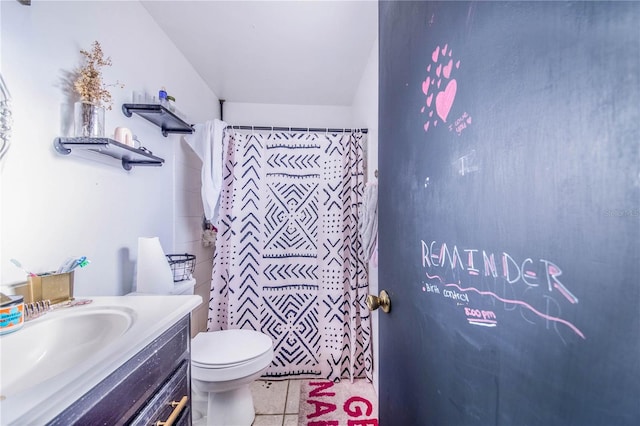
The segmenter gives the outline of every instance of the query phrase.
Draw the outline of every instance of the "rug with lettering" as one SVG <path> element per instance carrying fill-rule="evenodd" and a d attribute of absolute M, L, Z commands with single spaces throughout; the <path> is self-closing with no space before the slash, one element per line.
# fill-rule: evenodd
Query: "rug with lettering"
<path fill-rule="evenodd" d="M 298 426 L 378 426 L 378 411 L 377 396 L 372 384 L 365 379 L 359 379 L 351 383 L 347 380 L 343 380 L 339 383 L 321 380 L 305 380 L 301 384 Z"/>

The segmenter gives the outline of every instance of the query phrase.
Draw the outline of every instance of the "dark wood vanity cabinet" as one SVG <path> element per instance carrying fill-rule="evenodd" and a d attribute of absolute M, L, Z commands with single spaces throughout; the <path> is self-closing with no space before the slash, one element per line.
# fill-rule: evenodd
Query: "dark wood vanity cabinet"
<path fill-rule="evenodd" d="M 147 346 L 51 421 L 47 425 L 151 425 L 159 421 L 164 422 L 174 413 L 174 425 L 191 425 L 190 347 L 190 319 L 188 314 Z"/>

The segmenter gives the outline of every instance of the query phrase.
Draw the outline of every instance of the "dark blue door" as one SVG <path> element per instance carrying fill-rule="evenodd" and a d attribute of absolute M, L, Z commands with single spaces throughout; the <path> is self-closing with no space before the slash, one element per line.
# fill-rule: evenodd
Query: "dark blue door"
<path fill-rule="evenodd" d="M 379 287 L 389 291 L 393 310 L 380 316 L 380 420 L 382 425 L 636 425 L 640 418 L 640 34 L 640 2 L 380 2 L 380 110 L 379 123 L 380 192 Z"/>

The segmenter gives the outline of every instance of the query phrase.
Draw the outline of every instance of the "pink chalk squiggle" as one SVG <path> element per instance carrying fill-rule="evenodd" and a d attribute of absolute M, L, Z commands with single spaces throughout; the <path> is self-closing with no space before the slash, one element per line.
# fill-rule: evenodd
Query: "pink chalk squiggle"
<path fill-rule="evenodd" d="M 503 302 L 508 303 L 517 304 L 525 307 L 533 312 L 537 315 L 548 320 L 564 324 L 573 330 L 577 335 L 586 340 L 586 338 L 582 332 L 573 324 L 565 320 L 560 318 L 547 315 L 538 311 L 530 305 L 525 302 L 519 300 L 515 300 L 505 299 L 500 297 L 494 293 L 487 291 L 482 291 L 477 289 L 473 287 L 463 288 L 458 285 L 459 284 L 452 283 L 448 284 L 445 284 L 445 286 L 452 286 L 458 288 L 461 292 L 473 291 L 481 295 L 488 295 L 493 297 Z"/>

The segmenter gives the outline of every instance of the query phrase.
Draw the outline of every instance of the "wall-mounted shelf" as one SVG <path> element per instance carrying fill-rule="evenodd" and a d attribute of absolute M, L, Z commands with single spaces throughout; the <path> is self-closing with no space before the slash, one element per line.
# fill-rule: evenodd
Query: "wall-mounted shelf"
<path fill-rule="evenodd" d="M 169 133 L 191 134 L 194 131 L 191 125 L 187 123 L 182 119 L 162 105 L 158 104 L 122 104 L 122 110 L 125 116 L 131 117 L 133 112 L 134 113 L 146 119 L 161 128 L 163 136 L 167 137 Z"/>
<path fill-rule="evenodd" d="M 131 170 L 133 166 L 162 166 L 164 159 L 155 156 L 145 150 L 137 149 L 108 138 L 65 137 L 59 137 L 54 140 L 54 146 L 57 152 L 64 155 L 69 155 L 74 150 L 91 151 L 121 160 L 122 166 L 125 170 Z"/>

